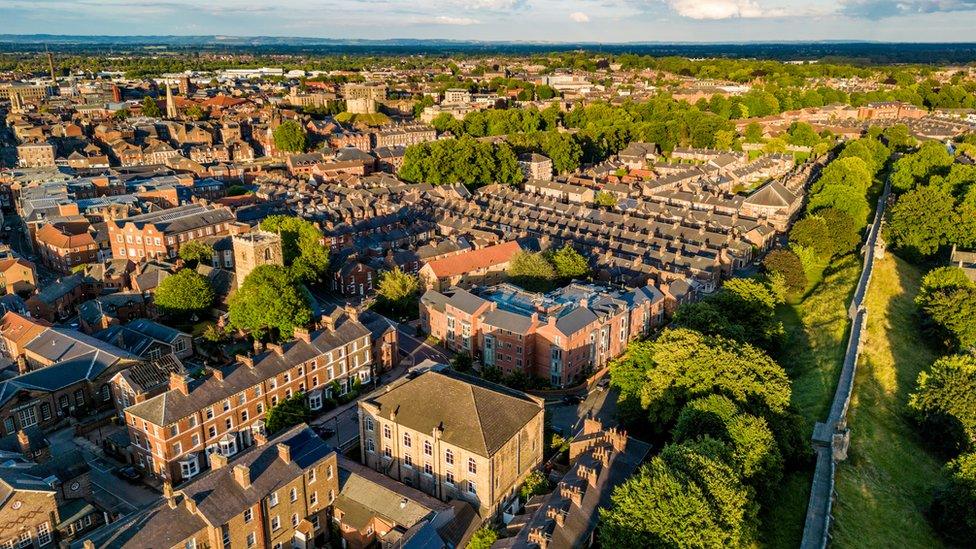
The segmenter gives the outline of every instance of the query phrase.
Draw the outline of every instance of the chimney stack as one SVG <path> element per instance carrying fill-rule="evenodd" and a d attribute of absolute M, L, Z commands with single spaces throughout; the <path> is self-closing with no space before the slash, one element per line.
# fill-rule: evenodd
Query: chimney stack
<path fill-rule="evenodd" d="M 242 354 L 237 354 L 235 357 L 236 360 L 250 368 L 254 366 L 253 358 Z"/>
<path fill-rule="evenodd" d="M 20 450 L 20 452 L 26 456 L 30 456 L 31 450 L 31 445 L 29 437 L 25 431 L 22 429 L 17 431 L 17 440 Z"/>
<path fill-rule="evenodd" d="M 344 306 L 344 310 L 348 317 L 354 322 L 358 322 L 359 318 L 359 312 L 356 307 L 349 305 Z"/>
<path fill-rule="evenodd" d="M 163 496 L 167 503 L 170 509 L 175 509 L 177 504 L 175 498 L 173 489 L 172 484 L 168 479 L 163 482 Z"/>
<path fill-rule="evenodd" d="M 294 335 L 293 333 L 295 339 L 300 340 L 306 343 L 310 343 L 310 333 L 308 329 L 301 327 L 295 327 L 294 330 Z"/>
<path fill-rule="evenodd" d="M 214 378 L 218 380 L 219 381 L 223 381 L 224 379 L 224 374 L 221 368 L 217 367 L 213 367 L 212 371 Z"/>
<path fill-rule="evenodd" d="M 210 455 L 210 465 L 212 470 L 220 469 L 227 466 L 228 462 L 228 458 L 219 452 L 215 452 Z"/>
<path fill-rule="evenodd" d="M 287 444 L 279 443 L 275 446 L 277 447 L 279 457 L 286 463 L 290 463 L 292 461 L 291 458 L 290 448 Z"/>
<path fill-rule="evenodd" d="M 183 376 L 172 371 L 170 374 L 169 386 L 170 390 L 176 390 L 180 391 L 184 395 L 188 395 L 188 384 L 186 378 Z"/>
<path fill-rule="evenodd" d="M 249 466 L 239 463 L 234 466 L 233 471 L 234 480 L 244 489 L 248 489 L 251 485 L 250 472 Z"/>

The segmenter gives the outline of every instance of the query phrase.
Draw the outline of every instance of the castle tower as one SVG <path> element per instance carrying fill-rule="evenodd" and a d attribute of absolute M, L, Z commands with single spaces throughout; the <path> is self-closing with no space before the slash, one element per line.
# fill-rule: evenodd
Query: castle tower
<path fill-rule="evenodd" d="M 263 265 L 284 265 L 281 237 L 274 233 L 257 230 L 232 237 L 236 277 L 238 288 L 242 285 L 246 277 L 257 267 Z"/>
<path fill-rule="evenodd" d="M 172 93 L 171 87 L 168 81 L 166 83 L 166 114 L 167 118 L 173 119 L 177 118 L 177 111 Z"/>

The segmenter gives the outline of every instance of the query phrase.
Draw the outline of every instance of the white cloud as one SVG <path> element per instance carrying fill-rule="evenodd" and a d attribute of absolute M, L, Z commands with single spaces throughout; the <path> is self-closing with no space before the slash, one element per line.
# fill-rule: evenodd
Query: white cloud
<path fill-rule="evenodd" d="M 586 23 L 590 21 L 590 17 L 586 14 L 582 12 L 574 12 L 569 15 L 570 19 L 578 23 Z"/>
<path fill-rule="evenodd" d="M 699 20 L 717 20 L 735 18 L 753 18 L 776 17 L 784 15 L 783 9 L 767 9 L 762 7 L 754 0 L 668 0 L 668 4 L 675 12 L 684 17 Z"/>
<path fill-rule="evenodd" d="M 471 25 L 475 25 L 479 23 L 477 19 L 466 17 L 439 16 L 434 18 L 433 22 L 444 25 L 466 26 Z"/>

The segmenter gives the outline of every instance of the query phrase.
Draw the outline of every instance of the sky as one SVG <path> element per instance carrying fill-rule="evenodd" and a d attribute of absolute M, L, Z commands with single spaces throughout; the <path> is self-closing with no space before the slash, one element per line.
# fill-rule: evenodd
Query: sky
<path fill-rule="evenodd" d="M 376 39 L 399 38 L 568 42 L 684 42 L 853 40 L 927 42 L 976 41 L 976 0 L 152 0 L 0 0 L 0 33 L 21 34 L 279 36 Z"/>

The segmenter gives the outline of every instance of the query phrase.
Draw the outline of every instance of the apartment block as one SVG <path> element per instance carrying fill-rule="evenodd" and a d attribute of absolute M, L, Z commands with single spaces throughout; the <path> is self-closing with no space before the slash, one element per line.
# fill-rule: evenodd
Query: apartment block
<path fill-rule="evenodd" d="M 189 379 L 171 373 L 169 390 L 126 408 L 124 412 L 137 465 L 147 473 L 175 484 L 195 477 L 212 464 L 214 454 L 231 457 L 253 444 L 256 436 L 263 433 L 265 415 L 271 407 L 296 394 L 305 394 L 313 411 L 322 409 L 325 399 L 349 392 L 356 382 L 371 382 L 373 361 L 370 331 L 359 322 L 357 314 L 351 310 L 334 320 L 326 315 L 322 328 L 314 331 L 296 329 L 294 339 L 280 345 L 268 344 L 267 349 L 252 356 L 239 356 L 233 365 L 213 368 L 202 379 Z"/>
<path fill-rule="evenodd" d="M 475 290 L 451 289 L 442 293 L 430 289 L 421 297 L 421 327 L 427 333 L 441 340 L 450 350 L 471 355 L 487 367 L 497 368 L 506 374 L 521 373 L 548 380 L 555 387 L 571 385 L 607 365 L 609 361 L 621 355 L 629 342 L 649 335 L 652 329 L 663 324 L 665 312 L 665 295 L 653 286 L 625 289 L 607 285 L 575 283 L 546 294 L 530 293 L 508 283 Z"/>
<path fill-rule="evenodd" d="M 113 256 L 117 259 L 126 258 L 135 261 L 154 259 L 175 258 L 182 244 L 191 240 L 218 235 L 232 234 L 238 231 L 234 214 L 228 208 L 195 204 L 188 205 L 107 222 L 109 238 Z"/>
<path fill-rule="evenodd" d="M 509 505 L 523 479 L 542 462 L 544 401 L 540 399 L 439 365 L 412 379 L 403 378 L 359 401 L 360 432 L 362 464 L 443 501 L 462 500 L 475 507 L 483 519 Z"/>

